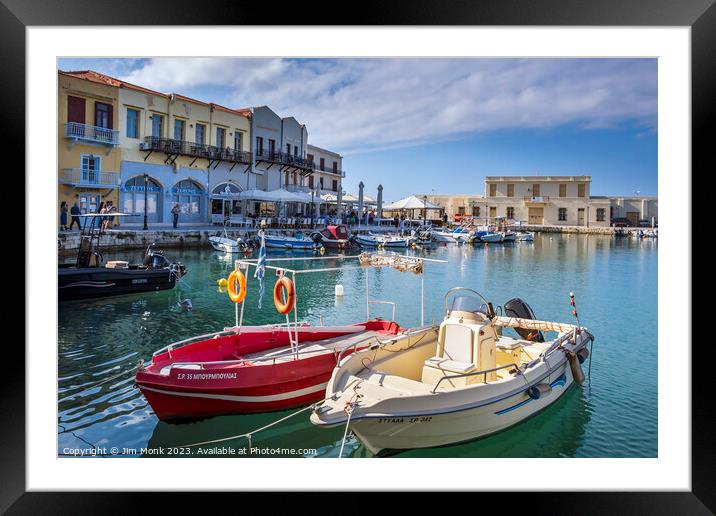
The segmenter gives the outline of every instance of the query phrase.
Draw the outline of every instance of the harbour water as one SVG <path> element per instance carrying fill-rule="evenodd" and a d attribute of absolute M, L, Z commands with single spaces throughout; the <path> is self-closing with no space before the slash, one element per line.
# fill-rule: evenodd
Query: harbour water
<path fill-rule="evenodd" d="M 610 236 L 541 234 L 529 243 L 440 247 L 407 253 L 448 260 L 447 264 L 427 263 L 425 281 L 425 322 L 440 321 L 444 313 L 443 294 L 454 285 L 475 288 L 498 306 L 515 296 L 529 302 L 539 319 L 573 322 L 568 293 L 574 290 L 581 323 L 595 334 L 590 379 L 582 386 L 574 386 L 560 400 L 538 415 L 500 434 L 454 446 L 401 452 L 395 457 L 657 457 L 657 239 L 614 238 Z M 128 455 L 186 455 L 183 445 L 247 433 L 293 411 L 253 415 L 222 416 L 184 424 L 160 423 L 133 382 L 131 370 L 140 359 L 149 360 L 153 351 L 173 341 L 218 330 L 234 323 L 234 308 L 225 291 L 220 291 L 215 280 L 227 277 L 233 266 L 233 258 L 209 249 L 169 250 L 166 255 L 183 262 L 189 271 L 174 290 L 94 300 L 66 302 L 59 306 L 58 385 L 58 451 L 89 447 L 116 448 Z M 343 324 L 359 322 L 366 317 L 365 269 L 302 275 L 297 284 L 299 319 L 317 324 Z M 313 428 L 305 412 L 251 438 L 260 456 L 337 457 L 344 430 Z M 367 271 L 371 298 L 397 302 L 396 319 L 404 328 L 420 325 L 420 277 L 387 268 Z M 283 322 L 272 303 L 273 276 L 268 273 L 262 309 L 258 309 L 257 283 L 250 279 L 245 311 L 245 325 Z M 193 448 L 220 456 L 248 456 L 246 438 Z M 312 268 L 356 265 L 356 261 L 336 259 L 285 264 L 293 268 Z M 343 456 L 366 457 L 371 455 L 354 439 L 349 439 Z M 142 252 L 106 254 L 105 259 L 141 260 Z M 390 318 L 390 306 L 376 304 L 372 315 Z M 334 296 L 334 286 L 341 283 L 346 293 L 341 299 Z M 301 255 L 269 250 L 269 258 Z M 189 298 L 193 308 L 187 311 L 178 303 Z"/>

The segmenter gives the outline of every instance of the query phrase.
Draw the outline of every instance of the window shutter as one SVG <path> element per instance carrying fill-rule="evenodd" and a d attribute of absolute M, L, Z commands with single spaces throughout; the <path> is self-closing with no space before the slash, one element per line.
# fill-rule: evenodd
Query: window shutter
<path fill-rule="evenodd" d="M 85 100 L 86 99 L 72 96 L 68 96 L 68 106 L 67 121 L 85 124 Z"/>

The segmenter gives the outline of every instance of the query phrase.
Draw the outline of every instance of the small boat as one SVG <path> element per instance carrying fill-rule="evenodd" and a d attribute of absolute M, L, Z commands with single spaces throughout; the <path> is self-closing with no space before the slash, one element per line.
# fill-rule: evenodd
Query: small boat
<path fill-rule="evenodd" d="M 318 250 L 323 246 L 317 238 L 314 242 L 314 239 L 300 231 L 295 233 L 291 236 L 274 234 L 266 234 L 264 237 L 266 243 L 266 247 L 283 249 L 288 250 L 298 249 L 301 250 Z"/>
<path fill-rule="evenodd" d="M 503 242 L 512 242 L 516 241 L 516 233 L 508 230 L 503 232 L 502 231 L 503 238 Z"/>
<path fill-rule="evenodd" d="M 314 232 L 310 236 L 314 241 L 318 241 L 325 247 L 331 249 L 346 249 L 351 247 L 351 235 L 347 226 L 342 224 L 337 225 L 329 225 L 321 231 Z"/>
<path fill-rule="evenodd" d="M 186 267 L 180 262 L 170 262 L 161 250 L 154 250 L 155 244 L 148 245 L 142 264 L 131 264 L 127 261 L 117 260 L 104 263 L 103 255 L 99 251 L 99 243 L 102 232 L 101 225 L 103 214 L 86 214 L 80 216 L 90 218 L 84 225 L 80 239 L 80 244 L 75 264 L 59 264 L 58 269 L 58 300 L 63 301 L 111 296 L 161 290 L 172 289 L 180 278 L 186 274 Z M 127 215 L 114 213 L 112 217 Z"/>
<path fill-rule="evenodd" d="M 434 241 L 442 243 L 456 243 L 457 241 L 456 237 L 452 231 L 438 230 L 434 230 L 431 232 L 431 236 Z"/>
<path fill-rule="evenodd" d="M 148 364 L 140 363 L 134 381 L 160 420 L 192 419 L 224 414 L 258 413 L 303 406 L 324 399 L 326 385 L 336 364 L 345 356 L 403 334 L 404 330 L 393 320 L 370 317 L 370 306 L 376 303 L 393 305 L 393 319 L 395 312 L 395 303 L 370 300 L 366 291 L 366 321 L 344 326 L 315 326 L 298 320 L 296 308 L 295 270 L 264 265 L 279 275 L 274 291 L 274 302 L 278 312 L 286 317 L 285 324 L 243 326 L 243 304 L 239 313 L 238 304 L 244 300 L 249 267 L 259 267 L 257 260 L 236 260 L 234 271 L 229 278 L 229 295 L 236 304 L 236 325 L 213 333 L 201 335 L 170 344 L 155 352 Z M 359 259 L 363 267 L 389 266 L 392 260 L 400 270 L 423 274 L 423 260 L 388 254 L 375 255 L 366 253 L 341 259 Z M 340 268 L 319 268 L 320 272 L 344 270 Z M 322 260 L 317 258 L 294 258 L 290 260 Z M 269 258 L 266 262 L 281 261 Z M 234 282 L 238 279 L 239 292 Z"/>
<path fill-rule="evenodd" d="M 497 232 L 478 232 L 477 235 L 482 242 L 491 243 L 499 243 L 503 242 L 504 238 L 504 234 Z"/>
<path fill-rule="evenodd" d="M 367 233 L 367 235 L 355 235 L 354 240 L 363 247 L 375 247 L 398 248 L 408 248 L 412 240 L 412 237 L 403 237 L 396 235 Z"/>
<path fill-rule="evenodd" d="M 497 316 L 492 304 L 475 290 L 459 287 L 449 290 L 445 296 L 446 315 L 442 323 L 402 334 L 342 359 L 335 368 L 326 389 L 326 399 L 314 408 L 310 422 L 321 427 L 348 427 L 371 453 L 380 454 L 386 451 L 432 447 L 464 442 L 499 432 L 520 422 L 553 404 L 574 382 L 583 383 L 584 375 L 580 364 L 590 355 L 587 345 L 595 339 L 586 328 L 576 325 L 536 320 L 530 307 L 518 298 L 505 303 L 505 316 Z M 551 340 L 544 339 L 547 332 L 556 334 Z M 517 337 L 509 336 L 505 331 L 511 328 Z M 449 295 L 455 295 L 452 304 L 448 305 Z"/>
<path fill-rule="evenodd" d="M 240 253 L 246 256 L 250 255 L 253 251 L 254 247 L 254 242 L 250 239 L 245 240 L 240 237 L 233 239 L 229 237 L 224 227 L 224 236 L 218 235 L 209 237 L 208 239 L 213 248 L 218 251 L 233 254 Z"/>
<path fill-rule="evenodd" d="M 532 232 L 517 232 L 516 235 L 516 240 L 519 241 L 533 241 L 534 239 L 534 233 Z"/>

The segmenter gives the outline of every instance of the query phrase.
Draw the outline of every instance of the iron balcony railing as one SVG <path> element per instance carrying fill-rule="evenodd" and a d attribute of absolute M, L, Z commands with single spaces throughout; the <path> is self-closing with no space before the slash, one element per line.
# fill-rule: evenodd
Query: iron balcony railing
<path fill-rule="evenodd" d="M 60 183 L 75 186 L 86 186 L 106 188 L 118 188 L 120 185 L 120 174 L 116 172 L 101 171 L 88 169 L 66 168 L 61 170 L 59 179 Z"/>
<path fill-rule="evenodd" d="M 114 146 L 119 144 L 119 131 L 107 128 L 94 126 L 75 122 L 69 122 L 65 124 L 65 138 L 76 140 L 80 140 L 110 145 Z"/>
<path fill-rule="evenodd" d="M 158 137 L 148 136 L 140 148 L 143 150 L 161 152 L 170 155 L 180 155 L 213 160 L 251 164 L 252 160 L 252 152 L 236 150 L 228 147 L 222 148 L 204 144 Z"/>
<path fill-rule="evenodd" d="M 313 162 L 305 158 L 281 152 L 273 152 L 262 150 L 256 153 L 256 160 L 260 161 L 264 161 L 281 165 L 293 167 L 310 172 L 314 171 L 315 165 Z"/>
<path fill-rule="evenodd" d="M 313 190 L 308 186 L 307 185 L 287 184 L 289 185 L 284 185 L 284 187 L 287 191 L 292 192 L 298 192 L 309 193 Z"/>
<path fill-rule="evenodd" d="M 345 178 L 345 171 L 337 169 L 322 167 L 318 167 L 314 165 L 314 171 L 317 171 L 324 172 L 337 175 L 343 178 Z"/>
<path fill-rule="evenodd" d="M 524 196 L 524 198 L 523 198 L 525 202 L 549 202 L 550 198 L 549 196 Z"/>

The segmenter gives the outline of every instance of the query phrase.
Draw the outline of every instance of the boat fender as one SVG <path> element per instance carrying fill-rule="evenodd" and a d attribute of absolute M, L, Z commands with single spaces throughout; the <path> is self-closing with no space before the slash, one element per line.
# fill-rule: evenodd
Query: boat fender
<path fill-rule="evenodd" d="M 225 278 L 221 278 L 217 280 L 217 284 L 218 286 L 223 288 L 227 287 L 228 283 L 228 280 Z"/>
<path fill-rule="evenodd" d="M 246 295 L 247 288 L 246 285 L 246 276 L 239 270 L 234 270 L 229 276 L 228 281 L 227 279 L 228 294 L 232 302 L 237 303 L 242 303 Z M 238 285 L 238 292 L 237 289 L 237 283 Z"/>
<path fill-rule="evenodd" d="M 325 253 L 325 247 L 321 246 L 319 251 L 321 255 L 324 255 Z"/>
<path fill-rule="evenodd" d="M 288 314 L 295 307 L 295 287 L 292 281 L 284 276 L 278 279 L 274 287 L 274 303 L 277 310 L 280 314 Z M 282 299 L 282 290 L 285 290 L 285 303 Z"/>
<path fill-rule="evenodd" d="M 572 351 L 566 350 L 565 354 L 569 363 L 573 379 L 577 383 L 581 385 L 584 381 L 585 377 L 578 359 L 576 353 Z"/>
<path fill-rule="evenodd" d="M 583 364 L 585 361 L 589 356 L 589 351 L 586 347 L 581 349 L 581 350 L 577 352 L 577 357 L 578 359 L 580 364 Z"/>
<path fill-rule="evenodd" d="M 530 398 L 537 400 L 551 393 L 551 389 L 550 385 L 544 383 L 540 383 L 529 388 L 527 392 Z"/>

